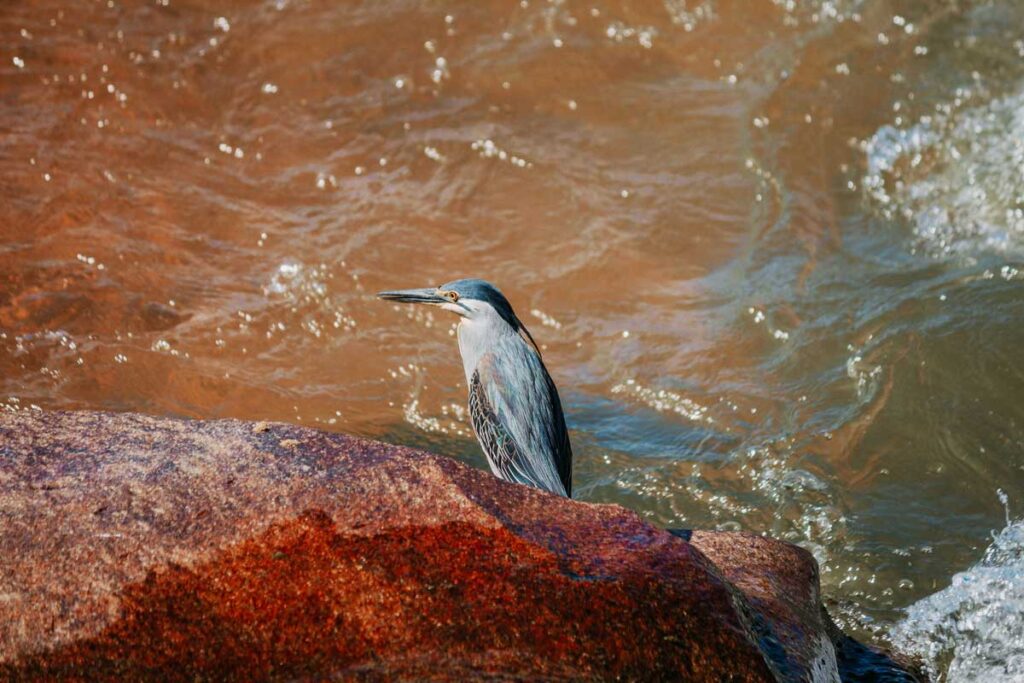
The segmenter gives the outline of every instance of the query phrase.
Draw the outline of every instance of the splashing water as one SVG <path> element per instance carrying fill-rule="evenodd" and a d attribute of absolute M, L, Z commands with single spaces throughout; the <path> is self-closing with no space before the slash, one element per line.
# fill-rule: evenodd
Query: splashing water
<path fill-rule="evenodd" d="M 954 103 L 940 106 L 937 111 L 906 127 L 883 126 L 866 144 L 868 168 L 863 184 L 877 209 L 887 218 L 907 220 L 912 226 L 920 248 L 933 255 L 975 254 L 987 250 L 1016 256 L 1024 255 L 1024 87 L 1019 87 L 1013 94 L 978 105 L 967 104 L 983 98 L 970 89 L 960 92 Z"/>
<path fill-rule="evenodd" d="M 955 575 L 949 587 L 912 605 L 905 619 L 896 625 L 891 634 L 894 645 L 906 652 L 915 654 L 923 659 L 933 674 L 946 673 L 943 681 L 984 681 L 988 683 L 1012 683 L 1024 679 L 1024 520 L 1008 521 L 1007 526 L 996 536 L 978 563 L 969 569 Z"/>

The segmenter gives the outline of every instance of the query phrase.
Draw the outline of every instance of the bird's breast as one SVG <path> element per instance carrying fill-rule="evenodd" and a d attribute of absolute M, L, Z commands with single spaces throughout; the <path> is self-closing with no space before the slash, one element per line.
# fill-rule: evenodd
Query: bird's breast
<path fill-rule="evenodd" d="M 465 321 L 460 321 L 456 328 L 456 334 L 461 357 L 463 363 L 467 386 L 471 383 L 473 374 L 479 361 L 481 353 L 479 344 L 470 338 L 473 336 L 467 329 Z"/>

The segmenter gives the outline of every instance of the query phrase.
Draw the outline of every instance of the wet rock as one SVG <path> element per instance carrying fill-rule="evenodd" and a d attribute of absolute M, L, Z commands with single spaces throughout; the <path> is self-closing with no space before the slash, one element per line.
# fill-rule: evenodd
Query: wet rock
<path fill-rule="evenodd" d="M 818 566 L 810 553 L 794 545 L 743 532 L 692 531 L 687 539 L 710 559 L 725 578 L 744 596 L 750 626 L 775 672 L 784 680 L 836 681 L 834 670 L 843 683 L 909 683 L 926 680 L 926 676 L 912 663 L 864 645 L 842 633 L 828 615 L 821 602 Z"/>
<path fill-rule="evenodd" d="M 689 540 L 652 527 L 622 507 L 573 502 L 499 480 L 446 458 L 415 450 L 285 425 L 231 421 L 193 422 L 126 414 L 21 412 L 0 414 L 0 679 L 177 680 L 214 679 L 532 679 L 837 680 L 836 645 L 843 637 L 821 612 L 814 559 L 794 546 L 746 534 L 694 532 Z"/>

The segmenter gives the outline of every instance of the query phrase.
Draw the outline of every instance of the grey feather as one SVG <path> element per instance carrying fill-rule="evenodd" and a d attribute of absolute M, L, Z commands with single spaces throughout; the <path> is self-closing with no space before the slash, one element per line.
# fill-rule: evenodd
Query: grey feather
<path fill-rule="evenodd" d="M 571 496 L 571 449 L 558 394 L 537 352 L 518 335 L 503 335 L 492 342 L 493 351 L 481 355 L 470 378 L 469 406 L 474 429 L 495 475 L 508 480 L 535 486 L 565 496 Z"/>

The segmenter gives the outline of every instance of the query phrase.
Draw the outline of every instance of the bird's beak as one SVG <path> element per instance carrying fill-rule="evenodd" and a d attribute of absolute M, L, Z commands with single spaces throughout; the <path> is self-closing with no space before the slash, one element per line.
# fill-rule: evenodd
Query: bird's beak
<path fill-rule="evenodd" d="M 413 289 L 378 292 L 377 297 L 384 300 L 393 301 L 404 303 L 429 304 L 437 305 L 449 302 L 439 292 L 436 288 L 424 288 L 420 289 Z"/>

